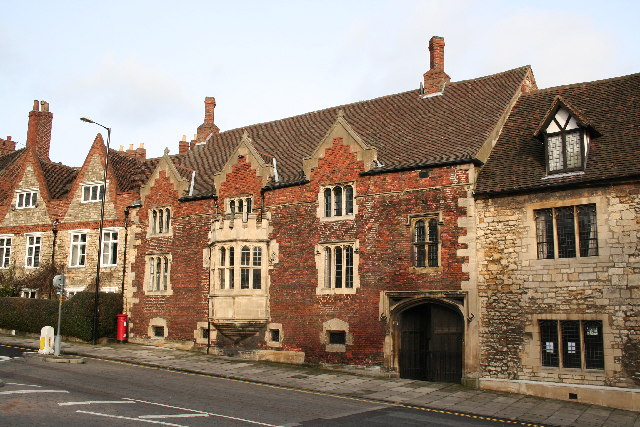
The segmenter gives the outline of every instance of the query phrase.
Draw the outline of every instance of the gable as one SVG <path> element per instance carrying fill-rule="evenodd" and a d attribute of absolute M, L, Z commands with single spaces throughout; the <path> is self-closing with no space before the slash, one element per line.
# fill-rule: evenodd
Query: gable
<path fill-rule="evenodd" d="M 312 172 L 318 167 L 319 160 L 324 157 L 327 151 L 336 143 L 344 144 L 348 147 L 350 152 L 356 154 L 356 158 L 364 163 L 364 171 L 368 171 L 379 166 L 377 159 L 377 150 L 365 143 L 359 135 L 352 128 L 345 119 L 342 111 L 340 111 L 336 120 L 320 143 L 316 148 L 311 156 L 303 159 L 303 170 L 307 179 L 311 179 Z"/>
<path fill-rule="evenodd" d="M 264 157 L 274 159 L 266 153 L 259 153 L 254 146 L 253 141 L 245 131 L 240 142 L 235 150 L 228 159 L 221 171 L 214 175 L 214 185 L 216 190 L 219 190 L 227 180 L 228 176 L 232 173 L 239 160 L 247 163 L 261 182 L 261 186 L 264 187 L 270 182 L 275 179 L 275 169 L 273 159 L 271 164 L 267 163 Z"/>
<path fill-rule="evenodd" d="M 172 185 L 178 196 L 181 197 L 188 194 L 190 187 L 190 181 L 188 180 L 181 174 L 173 163 L 167 152 L 165 154 L 159 161 L 156 167 L 147 180 L 140 189 L 140 196 L 143 203 L 150 194 L 156 183 L 162 177 L 167 177 Z"/>
<path fill-rule="evenodd" d="M 14 188 L 13 192 L 9 194 L 10 200 L 10 207 L 2 221 L 1 226 L 15 226 L 39 224 L 45 224 L 49 223 L 50 219 L 47 209 L 46 201 L 46 189 L 43 197 L 43 189 L 35 171 L 34 167 L 31 163 L 27 163 L 24 169 L 22 176 Z M 20 202 L 18 200 L 18 194 L 23 193 Z M 36 196 L 34 204 L 32 197 L 34 193 Z M 29 200 L 25 200 L 27 195 Z"/>

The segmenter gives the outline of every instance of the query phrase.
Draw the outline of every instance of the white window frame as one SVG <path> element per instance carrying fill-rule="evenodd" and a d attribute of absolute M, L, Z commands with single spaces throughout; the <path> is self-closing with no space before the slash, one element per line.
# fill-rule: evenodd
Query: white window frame
<path fill-rule="evenodd" d="M 74 230 L 69 232 L 69 240 L 70 244 L 69 249 L 69 262 L 68 264 L 70 268 L 79 268 L 86 267 L 87 255 L 88 234 L 88 230 Z M 82 237 L 84 237 L 84 241 L 82 241 Z"/>
<path fill-rule="evenodd" d="M 119 229 L 115 228 L 110 228 L 106 229 L 103 229 L 102 244 L 101 259 L 102 257 L 101 264 L 103 266 L 117 266 L 118 262 L 119 236 Z M 115 233 L 115 240 L 111 239 Z M 107 237 L 111 237 L 108 240 Z M 106 258 L 107 262 L 104 262 Z"/>
<path fill-rule="evenodd" d="M 11 255 L 12 245 L 13 239 L 13 235 L 0 235 L 0 269 L 6 269 L 10 267 Z"/>
<path fill-rule="evenodd" d="M 88 182 L 81 184 L 81 203 L 89 203 L 100 202 L 105 193 L 104 186 L 104 182 Z M 88 198 L 86 197 L 88 189 Z"/>
<path fill-rule="evenodd" d="M 37 299 L 38 297 L 38 290 L 36 289 L 24 288 L 20 290 L 20 298 Z"/>
<path fill-rule="evenodd" d="M 317 245 L 316 250 L 316 264 L 318 271 L 318 285 L 316 291 L 317 294 L 355 294 L 360 285 L 359 278 L 359 244 L 357 240 L 355 241 L 333 242 L 322 242 Z M 351 253 L 351 263 L 348 262 Z M 340 271 L 339 275 L 336 273 Z"/>
<path fill-rule="evenodd" d="M 321 186 L 318 196 L 318 216 L 323 221 L 351 220 L 355 219 L 358 209 L 356 201 L 356 187 L 355 182 L 347 182 Z M 346 197 L 349 190 L 351 193 L 351 197 Z M 340 199 L 338 202 L 338 193 Z"/>
<path fill-rule="evenodd" d="M 236 243 L 216 246 L 214 250 L 215 257 L 214 264 L 215 269 L 214 278 L 215 288 L 220 291 L 238 293 L 264 293 L 266 288 L 267 270 L 267 249 L 266 244 L 243 242 L 234 242 Z"/>
<path fill-rule="evenodd" d="M 37 202 L 39 194 L 38 189 L 24 189 L 16 190 L 16 198 L 15 205 L 16 209 L 28 209 L 37 207 Z"/>
<path fill-rule="evenodd" d="M 165 207 L 154 207 L 149 210 L 149 236 L 163 236 L 172 235 L 173 215 L 171 207 L 163 206 Z"/>
<path fill-rule="evenodd" d="M 422 272 L 441 268 L 441 245 L 442 243 L 440 238 L 442 222 L 439 213 L 425 213 L 421 214 L 410 215 L 408 223 L 411 231 L 411 269 L 415 272 Z M 424 234 L 421 240 L 418 234 L 417 224 L 422 221 L 424 228 Z M 435 250 L 435 261 L 436 265 L 428 265 L 433 261 L 430 257 L 431 250 Z M 424 265 L 420 265 L 421 251 L 421 247 L 424 252 Z M 436 230 L 432 235 L 430 228 L 433 221 L 435 221 Z"/>
<path fill-rule="evenodd" d="M 25 235 L 25 268 L 37 268 L 40 266 L 40 262 L 42 246 L 42 233 L 30 233 Z M 33 242 L 29 241 L 33 238 Z M 30 254 L 31 248 L 33 250 Z"/>

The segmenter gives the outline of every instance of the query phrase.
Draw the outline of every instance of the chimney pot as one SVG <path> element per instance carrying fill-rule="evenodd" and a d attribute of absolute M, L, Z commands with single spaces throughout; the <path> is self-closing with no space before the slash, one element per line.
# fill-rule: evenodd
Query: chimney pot
<path fill-rule="evenodd" d="M 187 135 L 183 135 L 181 141 L 186 142 L 187 141 L 186 136 Z"/>
<path fill-rule="evenodd" d="M 38 100 L 34 100 L 33 108 L 32 111 L 39 111 L 40 104 Z"/>
<path fill-rule="evenodd" d="M 144 143 L 141 142 L 139 145 L 139 148 L 144 148 Z"/>
<path fill-rule="evenodd" d="M 124 146 L 122 145 L 120 145 L 119 148 L 118 152 L 119 151 L 123 151 L 124 150 Z"/>
<path fill-rule="evenodd" d="M 129 150 L 133 150 L 134 148 L 134 144 L 130 144 L 129 146 Z"/>

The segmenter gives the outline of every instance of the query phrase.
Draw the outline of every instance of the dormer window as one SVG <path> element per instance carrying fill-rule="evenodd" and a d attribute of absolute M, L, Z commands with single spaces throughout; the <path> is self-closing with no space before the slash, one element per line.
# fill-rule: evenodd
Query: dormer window
<path fill-rule="evenodd" d="M 588 133 L 575 117 L 567 108 L 562 106 L 557 109 L 555 114 L 551 119 L 545 129 L 545 142 L 546 148 L 547 170 L 549 174 L 553 174 L 576 171 L 584 168 L 586 153 L 586 149 L 588 145 Z"/>
<path fill-rule="evenodd" d="M 34 208 L 37 204 L 37 198 L 38 194 L 37 190 L 27 189 L 23 190 L 18 190 L 16 193 L 16 208 L 19 209 Z"/>

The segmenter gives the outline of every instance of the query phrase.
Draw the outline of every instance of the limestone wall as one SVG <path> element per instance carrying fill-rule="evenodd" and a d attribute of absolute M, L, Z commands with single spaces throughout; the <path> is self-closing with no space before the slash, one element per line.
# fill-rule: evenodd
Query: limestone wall
<path fill-rule="evenodd" d="M 640 383 L 640 249 L 637 242 L 640 231 L 640 194 L 638 185 L 621 186 L 477 200 L 478 289 L 481 307 L 480 358 L 482 376 L 486 378 L 544 381 L 601 386 L 638 387 Z M 568 258 L 538 259 L 534 210 L 592 203 L 596 204 L 598 247 L 598 256 Z M 602 322 L 604 343 L 604 369 L 565 368 L 541 366 L 541 343 L 538 320 L 598 320 Z"/>

